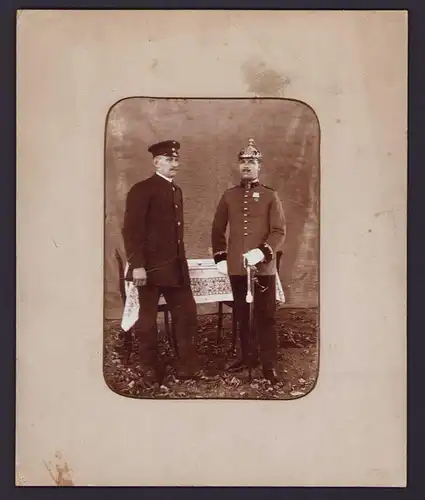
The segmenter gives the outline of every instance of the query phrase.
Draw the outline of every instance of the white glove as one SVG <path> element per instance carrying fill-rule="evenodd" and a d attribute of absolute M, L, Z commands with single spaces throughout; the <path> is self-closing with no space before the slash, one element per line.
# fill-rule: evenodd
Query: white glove
<path fill-rule="evenodd" d="M 243 257 L 247 259 L 248 263 L 248 265 L 253 266 L 264 260 L 264 256 L 263 252 L 259 249 L 253 249 L 244 254 L 243 253 Z"/>
<path fill-rule="evenodd" d="M 228 274 L 227 260 L 223 260 L 217 264 L 217 268 L 220 273 L 224 274 Z"/>
<path fill-rule="evenodd" d="M 137 268 L 133 270 L 133 282 L 135 286 L 145 286 L 147 282 L 147 274 L 145 268 L 141 267 L 142 268 Z"/>

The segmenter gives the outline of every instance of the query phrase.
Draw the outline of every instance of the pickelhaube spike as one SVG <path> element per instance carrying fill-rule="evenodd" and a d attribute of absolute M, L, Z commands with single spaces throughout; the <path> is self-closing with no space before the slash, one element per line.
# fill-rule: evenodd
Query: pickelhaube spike
<path fill-rule="evenodd" d="M 241 150 L 238 156 L 239 159 L 262 159 L 262 154 L 255 146 L 254 140 L 251 137 L 248 142 L 248 147 Z"/>

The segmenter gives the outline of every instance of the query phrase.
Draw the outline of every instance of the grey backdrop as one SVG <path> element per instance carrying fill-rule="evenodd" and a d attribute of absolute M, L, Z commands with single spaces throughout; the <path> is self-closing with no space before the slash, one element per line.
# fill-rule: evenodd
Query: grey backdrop
<path fill-rule="evenodd" d="M 126 195 L 131 185 L 153 174 L 152 158 L 147 149 L 150 144 L 161 140 L 174 139 L 181 142 L 181 166 L 176 181 L 183 189 L 185 209 L 185 240 L 188 258 L 207 258 L 211 256 L 210 231 L 214 210 L 223 191 L 238 182 L 237 154 L 252 136 L 264 156 L 261 182 L 277 190 L 283 202 L 287 221 L 287 236 L 280 268 L 280 275 L 287 299 L 287 307 L 318 307 L 319 213 L 319 140 L 319 124 L 313 111 L 301 102 L 284 99 L 153 99 L 136 97 L 120 101 L 111 109 L 106 122 L 105 157 L 105 318 L 118 318 L 123 310 L 118 285 L 118 269 L 115 253 L 117 249 L 124 258 L 121 230 Z"/>

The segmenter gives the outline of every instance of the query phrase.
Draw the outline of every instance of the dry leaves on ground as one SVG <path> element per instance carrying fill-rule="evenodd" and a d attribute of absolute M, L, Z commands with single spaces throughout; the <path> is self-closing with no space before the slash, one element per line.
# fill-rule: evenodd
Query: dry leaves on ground
<path fill-rule="evenodd" d="M 138 341 L 134 338 L 132 351 L 129 357 L 125 348 L 123 334 L 117 321 L 110 321 L 105 325 L 104 374 L 108 386 L 115 392 L 124 396 L 139 398 L 174 399 L 230 398 L 235 399 L 294 399 L 305 395 L 313 389 L 317 377 L 318 361 L 317 357 L 318 345 L 318 319 L 316 310 L 302 310 L 280 309 L 277 315 L 277 329 L 279 342 L 278 361 L 278 370 L 283 377 L 283 381 L 273 386 L 263 378 L 260 368 L 253 370 L 251 384 L 248 379 L 248 373 L 230 374 L 225 371 L 226 365 L 235 359 L 235 353 L 231 352 L 231 316 L 225 314 L 223 324 L 223 337 L 221 342 L 217 343 L 217 317 L 213 315 L 199 316 L 199 336 L 198 351 L 208 378 L 198 381 L 180 381 L 175 378 L 173 366 L 174 354 L 170 341 L 164 337 L 163 331 L 159 335 L 159 348 L 162 358 L 167 364 L 167 373 L 162 385 L 158 387 L 145 387 L 140 377 L 140 366 L 137 355 Z"/>

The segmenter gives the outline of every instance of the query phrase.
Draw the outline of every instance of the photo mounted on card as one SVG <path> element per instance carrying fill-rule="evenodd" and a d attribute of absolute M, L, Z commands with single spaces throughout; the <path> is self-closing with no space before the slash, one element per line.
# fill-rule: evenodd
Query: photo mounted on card
<path fill-rule="evenodd" d="M 319 211 L 320 131 L 318 118 L 310 105 L 297 100 L 273 98 L 175 98 L 129 97 L 115 103 L 107 114 L 105 136 L 105 210 L 104 377 L 110 389 L 123 396 L 142 398 L 292 399 L 306 395 L 314 388 L 318 374 L 319 318 Z"/>
<path fill-rule="evenodd" d="M 403 486 L 406 481 L 406 240 L 407 13 L 383 11 L 25 10 L 17 21 L 17 350 L 16 482 L 26 486 Z"/>

